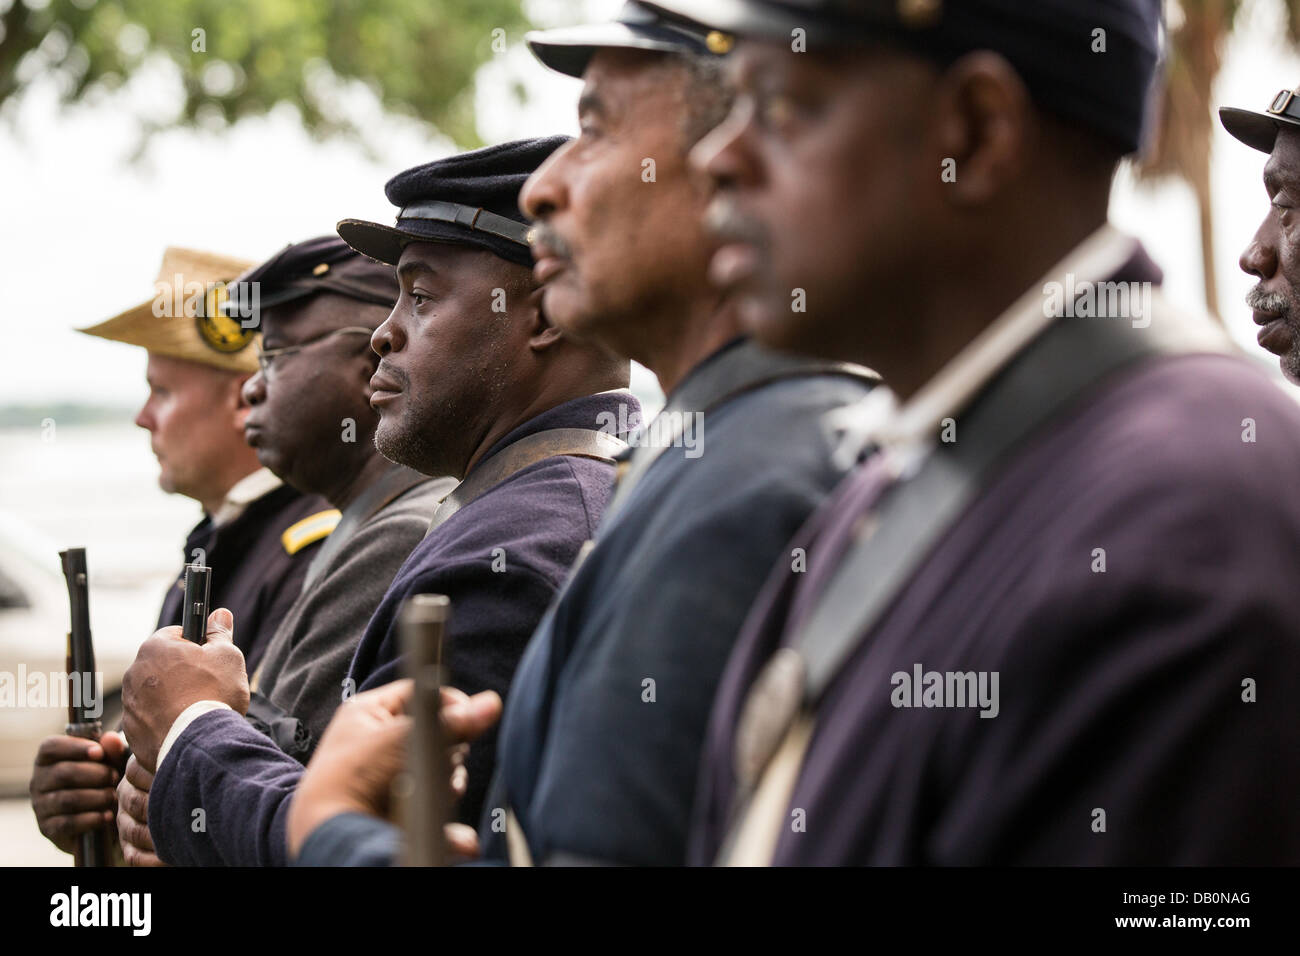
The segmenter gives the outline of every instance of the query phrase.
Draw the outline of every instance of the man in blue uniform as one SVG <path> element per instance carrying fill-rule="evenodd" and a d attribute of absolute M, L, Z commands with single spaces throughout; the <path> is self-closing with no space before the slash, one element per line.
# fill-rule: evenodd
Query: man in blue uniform
<path fill-rule="evenodd" d="M 1223 107 L 1219 112 L 1222 124 L 1236 139 L 1270 156 L 1264 170 L 1264 185 L 1270 201 L 1268 211 L 1253 238 L 1239 258 L 1241 269 L 1258 280 L 1245 299 L 1259 328 L 1258 339 L 1260 346 L 1277 356 L 1284 376 L 1294 384 L 1300 384 L 1300 261 L 1293 244 L 1284 239 L 1296 215 L 1295 206 L 1300 193 L 1300 99 L 1293 90 L 1281 90 L 1263 112 Z"/>
<path fill-rule="evenodd" d="M 392 680 L 400 670 L 395 613 L 410 594 L 433 592 L 450 596 L 453 610 L 446 657 L 452 685 L 468 693 L 505 692 L 525 642 L 602 513 L 612 485 L 614 455 L 624 444 L 599 426 L 622 405 L 637 407 L 627 390 L 628 363 L 596 348 L 578 344 L 549 323 L 538 307 L 517 193 L 524 180 L 563 140 L 551 138 L 490 147 L 409 170 L 388 183 L 387 196 L 399 209 L 396 227 L 345 219 L 338 231 L 357 251 L 396 266 L 402 293 L 391 316 L 371 339 L 380 361 L 371 382 L 371 404 L 381 415 L 375 442 L 385 456 L 423 472 L 464 478 L 435 514 L 429 533 L 403 565 L 361 638 L 347 678 L 358 691 Z M 246 676 L 226 637 L 230 617 L 219 610 L 210 620 L 208 644 L 198 647 L 161 632 L 146 642 L 124 681 L 126 729 L 143 771 L 157 771 L 147 797 L 148 824 L 160 859 L 170 863 L 264 865 L 285 862 L 284 817 L 303 767 L 247 725 L 240 715 L 248 700 Z M 459 808 L 463 819 L 475 818 L 493 758 L 490 739 L 467 755 L 471 786 Z M 205 831 L 196 833 L 191 826 L 194 807 L 205 810 Z"/>
<path fill-rule="evenodd" d="M 1292 797 L 1300 783 L 1300 593 L 1293 584 L 1300 502 L 1277 493 L 1276 478 L 1300 470 L 1300 409 L 1230 348 L 1212 320 L 1172 308 L 1158 292 L 1159 273 L 1136 242 L 1106 225 L 1111 178 L 1119 158 L 1138 149 L 1158 55 L 1160 5 L 1156 0 L 875 3 L 659 0 L 655 3 L 739 36 L 733 63 L 739 98 L 733 115 L 698 146 L 693 159 L 715 181 L 724 239 L 711 274 L 743 302 L 748 325 L 762 341 L 810 354 L 874 363 L 902 404 L 873 400 L 846 423 L 869 457 L 793 542 L 811 555 L 806 575 L 781 574 L 764 591 L 727 667 L 710 723 L 692 839 L 692 861 L 740 864 L 1254 864 L 1292 862 L 1300 855 L 1300 823 Z M 787 282 L 829 307 L 797 315 L 787 308 Z"/>

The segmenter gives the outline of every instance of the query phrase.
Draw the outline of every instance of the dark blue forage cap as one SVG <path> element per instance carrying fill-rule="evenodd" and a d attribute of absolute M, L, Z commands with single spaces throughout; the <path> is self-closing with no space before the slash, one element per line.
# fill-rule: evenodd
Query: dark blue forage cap
<path fill-rule="evenodd" d="M 1143 146 L 1161 42 L 1162 0 L 644 0 L 664 16 L 681 18 L 741 38 L 757 38 L 790 44 L 799 41 L 809 53 L 821 48 L 877 44 L 896 45 L 944 64 L 977 49 L 1001 53 L 1018 71 L 1040 107 L 1094 131 L 1129 154 Z"/>
<path fill-rule="evenodd" d="M 1279 130 L 1285 127 L 1293 130 L 1300 129 L 1300 92 L 1284 89 L 1277 93 L 1262 113 L 1239 108 L 1220 108 L 1219 115 L 1224 128 L 1238 140 L 1261 152 L 1272 153 Z"/>
<path fill-rule="evenodd" d="M 525 37 L 526 43 L 537 58 L 547 67 L 570 76 L 581 77 L 594 53 L 600 49 L 624 49 L 705 56 L 726 54 L 731 48 L 731 36 L 689 21 L 665 18 L 661 13 L 635 0 L 628 0 L 612 22 L 530 32 Z"/>
<path fill-rule="evenodd" d="M 274 256 L 238 277 L 227 290 L 228 298 L 222 308 L 229 315 L 241 306 L 254 301 L 262 308 L 270 308 L 318 293 L 329 292 L 364 302 L 392 307 L 398 298 L 399 288 L 394 270 L 361 256 L 337 236 L 323 236 L 288 245 Z M 254 283 L 257 287 L 256 300 L 251 296 Z"/>
<path fill-rule="evenodd" d="M 390 180 L 384 188 L 388 199 L 399 209 L 394 227 L 350 218 L 337 223 L 338 233 L 354 250 L 381 262 L 397 265 L 403 247 L 409 242 L 443 242 L 474 246 L 515 263 L 531 267 L 532 257 L 527 237 L 528 221 L 518 207 L 519 194 L 526 180 L 552 152 L 568 141 L 568 137 L 556 136 L 509 142 L 456 155 L 404 171 Z"/>

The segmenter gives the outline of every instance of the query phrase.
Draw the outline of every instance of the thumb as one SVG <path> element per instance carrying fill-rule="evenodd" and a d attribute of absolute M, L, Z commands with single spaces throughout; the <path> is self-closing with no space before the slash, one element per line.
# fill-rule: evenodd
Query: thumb
<path fill-rule="evenodd" d="M 232 613 L 227 608 L 219 608 L 210 613 L 207 622 L 205 640 L 208 644 L 217 641 L 233 644 L 233 637 L 234 621 Z"/>
<path fill-rule="evenodd" d="M 126 743 L 124 736 L 120 733 L 113 731 L 107 731 L 102 734 L 99 742 L 105 753 L 106 762 L 116 764 L 125 759 Z"/>

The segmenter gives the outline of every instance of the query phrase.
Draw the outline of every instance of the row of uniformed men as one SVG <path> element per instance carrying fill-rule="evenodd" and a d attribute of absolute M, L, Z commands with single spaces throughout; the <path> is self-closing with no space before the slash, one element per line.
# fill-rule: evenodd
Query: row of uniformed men
<path fill-rule="evenodd" d="M 456 747 L 454 853 L 516 863 L 1266 863 L 1300 858 L 1300 826 L 1290 798 L 1299 780 L 1300 590 L 1293 586 L 1300 506 L 1272 486 L 1300 469 L 1300 409 L 1231 350 L 1209 322 L 1153 299 L 1153 316 L 1064 317 L 1043 304 L 1048 285 L 1160 282 L 1142 247 L 1105 224 L 1112 171 L 1140 142 L 1157 61 L 1160 4 L 943 0 L 867 3 L 677 0 L 627 4 L 616 23 L 529 36 L 543 63 L 584 80 L 579 135 L 481 149 L 404 172 L 387 185 L 395 227 L 352 220 L 239 276 L 226 307 L 170 323 L 138 310 L 92 331 L 149 347 L 151 398 L 139 420 L 154 433 L 165 485 L 198 498 L 210 516 L 191 537 L 219 574 L 207 645 L 190 645 L 164 629 L 145 642 L 123 685 L 126 738 L 46 740 L 32 780 L 37 818 L 56 843 L 115 818 L 127 861 L 181 864 L 386 863 L 399 838 L 383 816 L 409 731 L 396 616 L 409 595 L 438 592 L 452 599 L 443 722 Z M 639 407 L 627 388 L 629 358 L 654 371 L 668 396 L 664 421 L 708 423 L 701 455 L 658 427 L 653 446 L 636 441 Z M 1287 105 L 1224 118 L 1241 138 L 1269 151 L 1296 136 Z M 200 256 L 162 274 L 228 280 L 244 266 Z M 253 376 L 241 309 L 260 296 L 260 369 Z M 1286 286 L 1275 257 L 1260 291 L 1285 321 Z M 275 490 L 234 436 L 285 482 L 334 506 Z"/>

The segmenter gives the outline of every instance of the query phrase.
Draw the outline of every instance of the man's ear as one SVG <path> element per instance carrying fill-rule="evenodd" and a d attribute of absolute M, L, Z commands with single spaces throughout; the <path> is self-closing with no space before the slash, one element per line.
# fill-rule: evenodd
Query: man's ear
<path fill-rule="evenodd" d="M 1034 106 L 1022 78 L 1005 58 L 991 51 L 978 51 L 961 57 L 949 67 L 938 84 L 936 100 L 938 147 L 944 158 L 944 169 L 934 172 L 943 177 L 944 196 L 962 206 L 978 206 L 994 200 L 1020 173 L 1028 161 L 1034 135 Z"/>
<path fill-rule="evenodd" d="M 530 331 L 529 344 L 534 351 L 539 351 L 553 346 L 563 338 L 563 332 L 549 321 L 542 307 L 542 290 L 539 286 L 531 291 L 524 305 L 526 322 Z"/>

